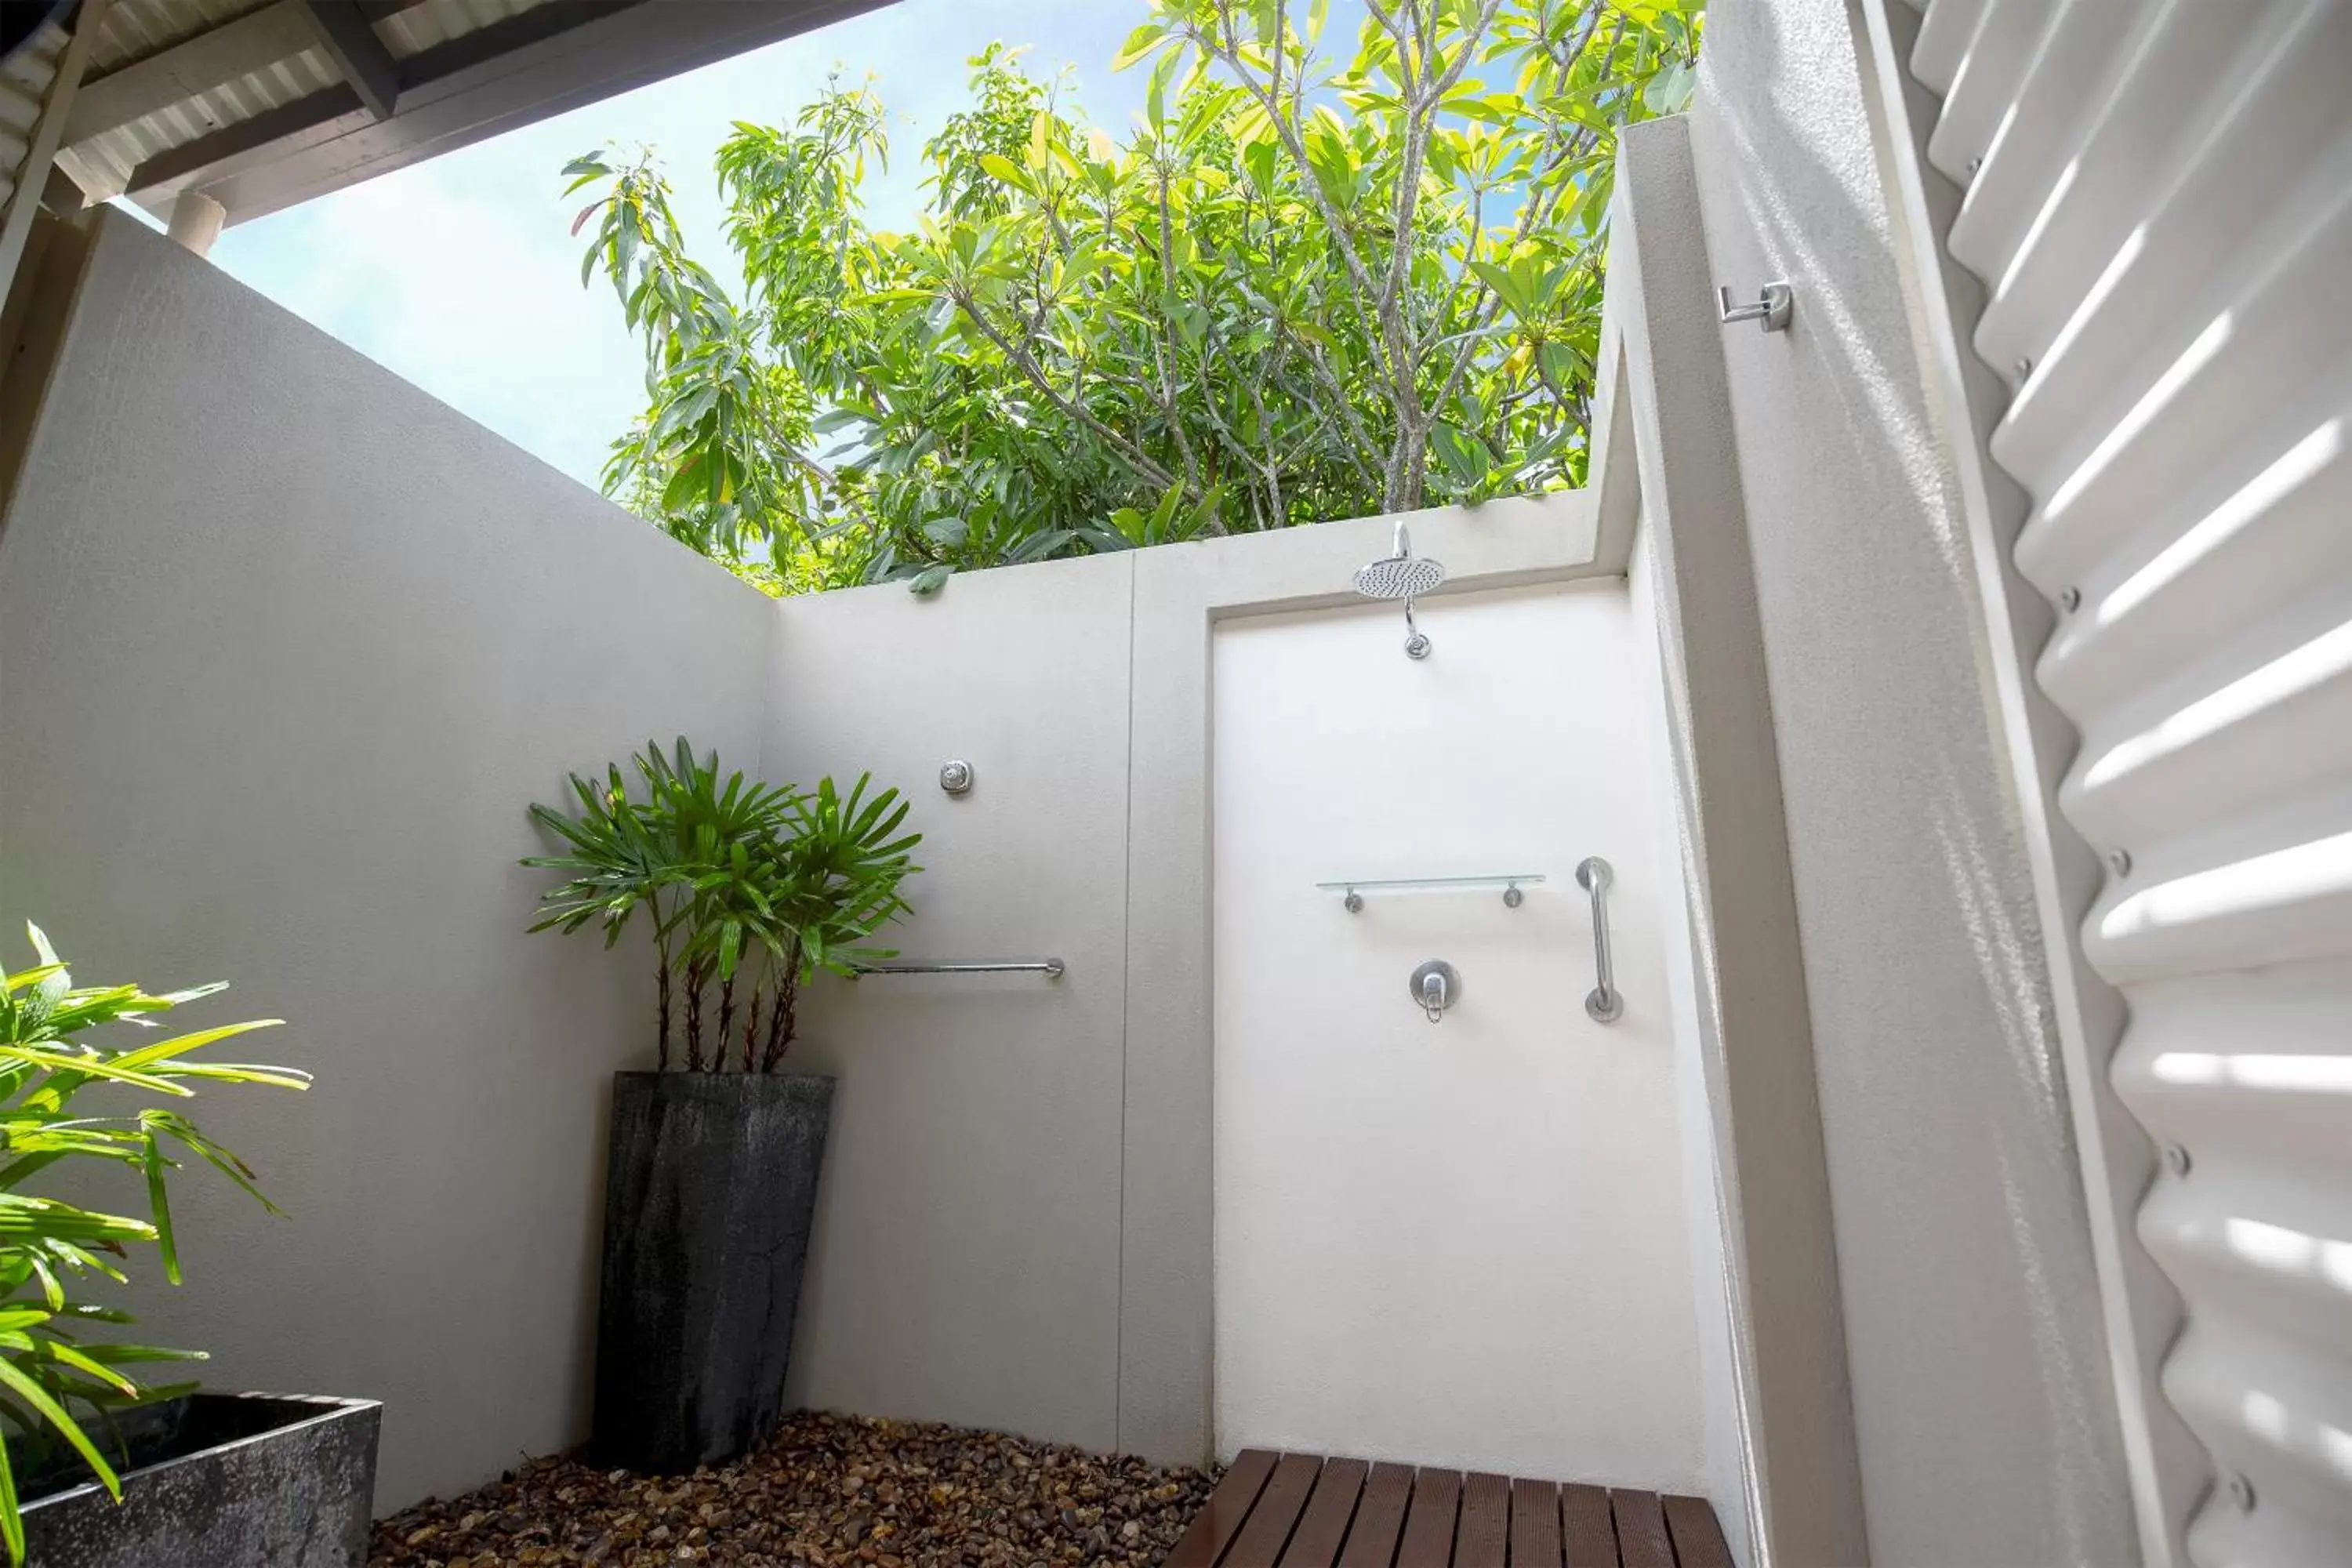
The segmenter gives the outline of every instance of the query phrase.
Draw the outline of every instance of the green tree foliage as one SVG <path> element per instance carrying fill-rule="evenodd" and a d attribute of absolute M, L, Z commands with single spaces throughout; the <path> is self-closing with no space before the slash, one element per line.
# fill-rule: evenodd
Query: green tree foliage
<path fill-rule="evenodd" d="M 577 159 L 565 172 L 595 196 L 573 225 L 591 233 L 582 280 L 605 276 L 646 348 L 648 410 L 614 450 L 605 486 L 677 537 L 780 591 L 896 578 L 931 590 L 955 570 L 1571 486 L 1583 480 L 1617 127 L 1683 106 L 1690 89 L 1704 0 L 1375 0 L 1344 60 L 1328 47 L 1324 0 L 1152 0 L 1115 65 L 1150 71 L 1146 114 L 1124 142 L 1085 122 L 1060 83 L 1027 75 L 1016 51 L 994 46 L 971 62 L 972 100 L 925 145 L 927 208 L 910 235 L 870 229 L 858 195 L 866 170 L 887 157 L 884 106 L 869 89 L 833 86 L 787 129 L 740 122 L 717 156 L 717 178 L 748 294 L 740 303 L 687 251 L 652 157 Z"/>

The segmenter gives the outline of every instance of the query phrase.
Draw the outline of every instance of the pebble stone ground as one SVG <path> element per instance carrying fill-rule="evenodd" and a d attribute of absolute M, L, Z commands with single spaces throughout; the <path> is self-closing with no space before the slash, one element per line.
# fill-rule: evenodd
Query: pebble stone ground
<path fill-rule="evenodd" d="M 998 1434 L 823 1414 L 799 1415 L 746 1459 L 680 1478 L 651 1478 L 592 1468 L 574 1457 L 542 1458 L 467 1496 L 426 1502 L 376 1524 L 369 1568 L 518 1568 L 537 1563 L 634 1568 L 691 1563 L 738 1568 L 1058 1568 L 1069 1564 L 1156 1568 L 1214 1487 L 1217 1471 L 1153 1467 L 1139 1459 L 1104 1458 Z"/>

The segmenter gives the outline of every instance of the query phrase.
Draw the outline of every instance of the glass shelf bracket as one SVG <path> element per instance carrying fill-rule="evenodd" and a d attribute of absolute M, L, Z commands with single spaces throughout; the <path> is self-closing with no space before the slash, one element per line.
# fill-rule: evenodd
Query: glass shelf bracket
<path fill-rule="evenodd" d="M 1532 873 L 1416 878 L 1356 879 L 1317 882 L 1318 890 L 1341 893 L 1343 905 L 1350 913 L 1361 912 L 1366 893 L 1430 891 L 1485 888 L 1502 888 L 1504 906 L 1517 910 L 1524 900 L 1523 888 L 1544 883 L 1545 876 Z"/>

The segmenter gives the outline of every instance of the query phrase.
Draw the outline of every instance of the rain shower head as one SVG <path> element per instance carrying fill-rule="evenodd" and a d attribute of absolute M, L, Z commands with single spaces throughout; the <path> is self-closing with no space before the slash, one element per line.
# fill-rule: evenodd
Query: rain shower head
<path fill-rule="evenodd" d="M 1400 522 L 1395 530 L 1391 554 L 1361 566 L 1353 575 L 1353 584 L 1358 594 L 1375 600 L 1403 600 L 1408 631 L 1405 650 L 1410 658 L 1420 660 L 1428 655 L 1432 642 L 1415 626 L 1412 602 L 1418 595 L 1433 591 L 1444 583 L 1446 570 L 1438 560 L 1413 556 L 1406 527 Z"/>
<path fill-rule="evenodd" d="M 1352 578 L 1356 591 L 1366 597 L 1381 600 L 1412 599 L 1438 588 L 1446 578 L 1444 564 L 1431 558 L 1413 556 L 1406 529 L 1401 524 L 1396 528 L 1392 554 L 1360 566 Z"/>

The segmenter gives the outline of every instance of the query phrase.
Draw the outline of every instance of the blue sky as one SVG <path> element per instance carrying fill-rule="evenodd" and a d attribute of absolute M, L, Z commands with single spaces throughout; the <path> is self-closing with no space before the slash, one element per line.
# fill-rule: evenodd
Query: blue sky
<path fill-rule="evenodd" d="M 612 141 L 652 144 L 662 155 L 691 245 L 717 270 L 725 258 L 709 171 L 712 153 L 737 119 L 786 122 L 837 65 L 853 79 L 872 73 L 892 116 L 890 175 L 868 181 L 869 215 L 880 227 L 909 224 L 919 201 L 919 146 L 966 98 L 964 60 L 993 39 L 1033 45 L 1032 69 L 1078 66 L 1078 100 L 1094 121 L 1123 132 L 1142 102 L 1144 74 L 1108 70 L 1118 46 L 1146 13 L 1141 0 L 903 0 L 902 4 L 541 122 L 225 233 L 211 254 L 222 268 L 562 470 L 594 485 L 609 444 L 643 406 L 642 362 L 608 284 L 579 285 L 580 244 L 567 231 L 581 199 L 563 200 L 558 171 L 571 157 Z"/>

